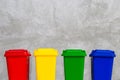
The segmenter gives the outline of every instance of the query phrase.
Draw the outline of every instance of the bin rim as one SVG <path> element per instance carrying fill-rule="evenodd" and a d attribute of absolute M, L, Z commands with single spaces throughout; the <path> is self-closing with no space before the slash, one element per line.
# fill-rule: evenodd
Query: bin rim
<path fill-rule="evenodd" d="M 15 57 L 26 56 L 31 56 L 31 54 L 27 51 L 29 50 L 23 49 L 8 49 L 10 50 L 6 50 L 4 56 L 7 57 L 14 57 L 17 56 Z"/>
<path fill-rule="evenodd" d="M 63 52 L 61 56 L 79 56 L 83 57 L 87 56 L 86 51 L 81 49 L 65 49 L 67 50 L 63 50 Z"/>
<path fill-rule="evenodd" d="M 35 50 L 34 51 L 34 56 L 58 56 L 58 52 L 57 49 L 51 48 L 39 48 Z"/>
<path fill-rule="evenodd" d="M 116 57 L 116 55 L 114 51 L 110 50 L 108 50 L 96 49 L 97 50 L 92 50 L 92 51 L 89 56 L 92 57 Z"/>

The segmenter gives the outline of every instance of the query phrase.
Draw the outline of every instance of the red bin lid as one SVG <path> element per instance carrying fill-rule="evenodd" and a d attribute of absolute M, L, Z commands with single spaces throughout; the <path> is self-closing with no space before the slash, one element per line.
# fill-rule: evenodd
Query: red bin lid
<path fill-rule="evenodd" d="M 31 55 L 27 50 L 23 49 L 13 49 L 9 50 L 5 51 L 5 52 L 4 56 L 7 57 L 12 56 L 10 57 L 15 56 L 19 56 L 17 57 L 22 56 L 31 56 Z"/>

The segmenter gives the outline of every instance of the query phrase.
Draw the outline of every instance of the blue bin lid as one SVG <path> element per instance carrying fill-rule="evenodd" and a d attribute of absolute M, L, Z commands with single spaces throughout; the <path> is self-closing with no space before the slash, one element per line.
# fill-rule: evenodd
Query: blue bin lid
<path fill-rule="evenodd" d="M 91 54 L 88 56 L 93 57 L 116 57 L 115 52 L 111 50 L 105 50 L 95 49 L 97 50 L 92 50 Z"/>

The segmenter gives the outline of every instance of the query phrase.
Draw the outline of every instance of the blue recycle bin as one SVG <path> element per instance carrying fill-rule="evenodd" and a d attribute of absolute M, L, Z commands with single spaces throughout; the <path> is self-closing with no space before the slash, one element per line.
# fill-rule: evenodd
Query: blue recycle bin
<path fill-rule="evenodd" d="M 92 80 L 111 80 L 112 76 L 112 72 L 114 57 L 116 57 L 115 53 L 113 52 L 115 51 L 107 50 L 93 50 L 89 56 L 93 58 L 91 58 L 91 64 L 92 62 L 91 66 L 92 70 L 91 68 L 92 72 Z"/>

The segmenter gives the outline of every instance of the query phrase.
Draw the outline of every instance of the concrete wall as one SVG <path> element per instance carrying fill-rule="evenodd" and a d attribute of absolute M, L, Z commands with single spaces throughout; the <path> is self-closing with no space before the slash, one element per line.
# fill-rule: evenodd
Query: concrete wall
<path fill-rule="evenodd" d="M 119 72 L 120 70 L 120 4 L 119 6 L 120 0 L 0 0 L 0 79 L 3 80 L 8 80 L 6 66 L 5 59 L 3 56 L 4 52 L 6 49 L 17 48 L 23 48 L 27 49 L 32 53 L 35 48 L 44 47 L 52 47 L 58 49 L 60 54 L 61 54 L 62 50 L 68 48 L 81 48 L 87 50 L 88 55 L 90 53 L 92 49 L 100 48 L 101 49 L 110 49 L 115 50 L 117 56 L 115 60 L 114 68 L 113 73 L 113 80 L 120 80 Z M 59 56 L 57 60 L 57 80 L 64 80 L 63 65 L 63 60 L 61 56 Z M 90 58 L 86 56 L 85 71 L 85 76 L 84 80 L 91 80 Z M 36 76 L 35 75 L 35 68 L 34 57 L 31 57 L 31 59 L 30 80 L 35 80 Z"/>

